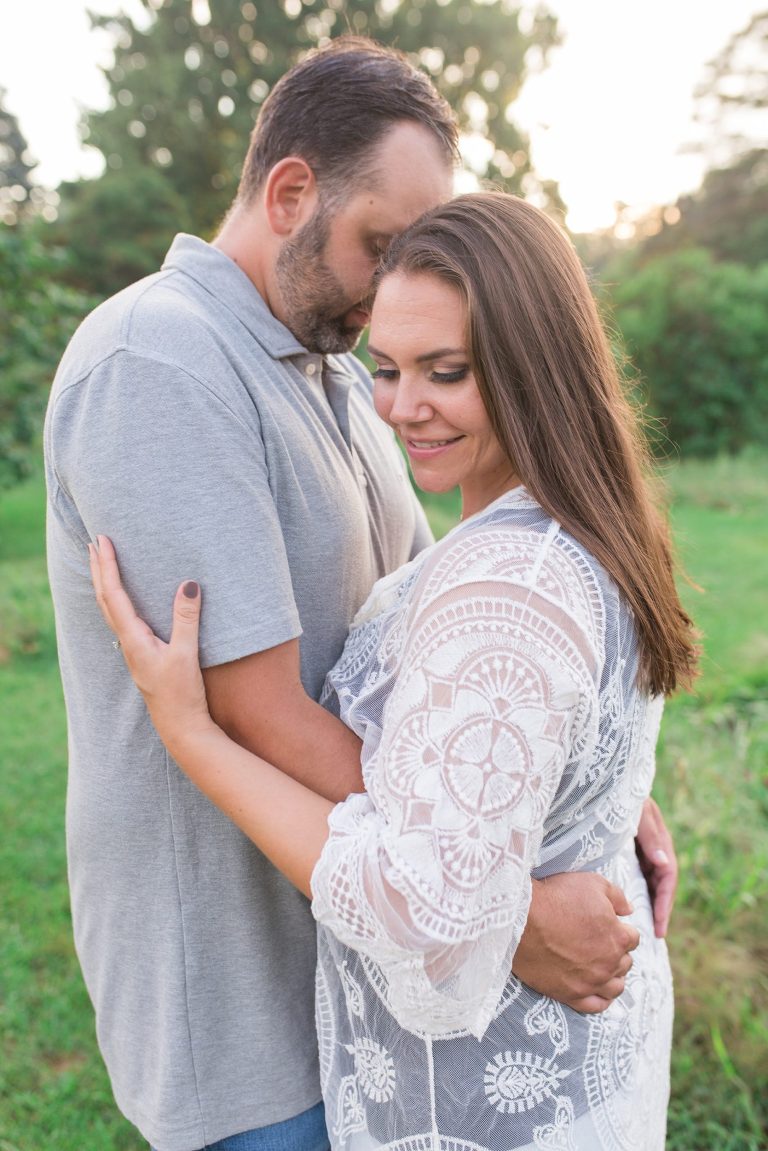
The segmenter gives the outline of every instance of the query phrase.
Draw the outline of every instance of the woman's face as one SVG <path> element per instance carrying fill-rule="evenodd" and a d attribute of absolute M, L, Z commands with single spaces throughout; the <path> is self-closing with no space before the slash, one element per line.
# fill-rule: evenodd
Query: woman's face
<path fill-rule="evenodd" d="M 376 363 L 374 399 L 377 413 L 394 428 L 405 446 L 416 483 L 425 491 L 444 492 L 460 485 L 464 516 L 471 515 L 520 482 L 511 463 L 494 434 L 470 366 L 466 335 L 466 310 L 460 292 L 431 273 L 394 273 L 385 277 L 378 288 L 372 312 L 368 351 Z"/>

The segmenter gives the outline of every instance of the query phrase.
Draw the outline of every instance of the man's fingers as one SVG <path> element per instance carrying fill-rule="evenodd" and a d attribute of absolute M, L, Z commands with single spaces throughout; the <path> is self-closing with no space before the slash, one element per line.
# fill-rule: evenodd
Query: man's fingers
<path fill-rule="evenodd" d="M 578 1012 L 586 1014 L 599 1013 L 605 1011 L 611 1004 L 613 1000 L 594 995 L 592 995 L 572 1001 L 568 1005 Z"/>
<path fill-rule="evenodd" d="M 171 650 L 187 656 L 191 651 L 197 659 L 200 614 L 201 610 L 201 590 L 197 581 L 187 580 L 178 587 L 174 602 L 172 634 L 170 642 Z"/>
<path fill-rule="evenodd" d="M 630 924 L 625 924 L 627 935 L 625 945 L 625 949 L 627 952 L 635 950 L 639 945 L 641 938 L 639 930 Z"/>
<path fill-rule="evenodd" d="M 678 868 L 673 841 L 658 805 L 650 797 L 644 805 L 637 834 L 638 853 L 642 869 L 647 881 L 652 900 L 655 936 L 662 938 L 666 935 L 677 886 Z"/>
<path fill-rule="evenodd" d="M 677 877 L 675 873 L 666 875 L 659 880 L 654 893 L 653 904 L 653 912 L 654 930 L 656 937 L 662 938 L 666 936 L 676 892 Z"/>
<path fill-rule="evenodd" d="M 633 910 L 633 906 L 626 897 L 623 891 L 614 884 L 607 882 L 605 893 L 607 897 L 612 905 L 615 912 L 618 916 L 625 916 L 631 914 Z"/>
<path fill-rule="evenodd" d="M 605 984 L 601 989 L 602 997 L 608 998 L 612 1001 L 620 996 L 624 992 L 625 986 L 625 978 L 622 976 L 616 976 Z"/>
<path fill-rule="evenodd" d="M 633 959 L 630 953 L 625 953 L 620 959 L 617 970 L 617 976 L 624 978 L 630 970 L 633 964 Z"/>

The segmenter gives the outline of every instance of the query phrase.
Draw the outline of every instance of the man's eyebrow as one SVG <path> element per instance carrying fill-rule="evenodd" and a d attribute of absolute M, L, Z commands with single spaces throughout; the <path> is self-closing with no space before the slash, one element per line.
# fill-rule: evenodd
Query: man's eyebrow
<path fill-rule="evenodd" d="M 393 232 L 391 233 L 387 232 L 373 231 L 367 235 L 367 241 L 378 245 L 382 250 L 382 254 L 387 249 L 397 233 Z"/>

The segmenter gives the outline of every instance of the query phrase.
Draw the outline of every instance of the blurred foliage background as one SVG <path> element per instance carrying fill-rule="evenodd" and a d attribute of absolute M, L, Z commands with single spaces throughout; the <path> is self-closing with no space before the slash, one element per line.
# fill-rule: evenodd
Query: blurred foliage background
<path fill-rule="evenodd" d="M 139 0 L 143 18 L 92 16 L 115 46 L 108 68 L 109 107 L 83 113 L 82 139 L 104 157 L 103 175 L 49 189 L 38 186 L 30 151 L 0 87 L 0 690 L 0 742 L 7 762 L 6 835 L 0 854 L 10 899 L 0 929 L 4 1000 L 0 1017 L 10 1041 L 0 1065 L 0 1148 L 64 1151 L 139 1147 L 136 1135 L 116 1114 L 92 1038 L 92 1018 L 72 952 L 61 833 L 66 742 L 42 545 L 43 495 L 39 464 L 41 419 L 57 361 L 78 321 L 101 299 L 157 268 L 178 230 L 211 238 L 234 196 L 250 129 L 271 86 L 304 52 L 345 31 L 369 34 L 406 52 L 428 73 L 456 111 L 462 128 L 466 176 L 530 198 L 563 223 L 566 208 L 555 183 L 542 179 L 532 167 L 527 138 L 515 123 L 515 103 L 529 75 L 544 67 L 559 37 L 556 19 L 542 4 L 534 11 L 504 0 Z M 768 16 L 765 10 L 732 38 L 706 69 L 694 98 L 707 171 L 699 189 L 640 218 L 620 204 L 610 230 L 572 237 L 591 275 L 630 388 L 644 409 L 661 467 L 668 473 L 676 538 L 689 569 L 708 594 L 685 588 L 688 605 L 705 632 L 705 673 L 697 696 L 670 706 L 660 749 L 659 793 L 678 840 L 684 876 L 673 938 L 678 1006 L 669 1149 L 684 1151 L 764 1151 L 768 1146 L 768 944 L 763 906 L 768 890 L 768 637 L 764 621 L 768 552 Z M 457 509 L 448 501 L 427 502 L 437 532 L 447 529 Z"/>
<path fill-rule="evenodd" d="M 105 71 L 111 97 L 107 109 L 83 113 L 82 139 L 104 157 L 101 177 L 64 183 L 52 194 L 35 186 L 33 162 L 17 122 L 0 99 L 0 484 L 7 485 L 26 474 L 35 451 L 35 436 L 53 369 L 74 323 L 93 303 L 157 268 L 177 230 L 211 237 L 234 196 L 249 132 L 271 85 L 307 50 L 344 31 L 362 32 L 401 49 L 426 70 L 455 109 L 462 128 L 465 166 L 478 180 L 530 198 L 562 221 L 565 209 L 555 182 L 542 180 L 532 168 L 527 137 L 515 124 L 515 101 L 530 73 L 546 67 L 549 50 L 558 43 L 557 19 L 542 5 L 532 14 L 505 0 L 291 0 L 257 5 L 249 0 L 140 0 L 143 17 L 92 15 L 92 25 L 109 33 L 115 56 Z M 768 281 L 768 10 L 753 19 L 710 64 L 694 97 L 708 170 L 699 190 L 638 220 L 619 205 L 614 227 L 597 235 L 575 237 L 623 350 L 636 368 L 632 384 L 657 429 L 657 450 L 705 456 L 768 442 L 768 334 L 764 321 Z"/>

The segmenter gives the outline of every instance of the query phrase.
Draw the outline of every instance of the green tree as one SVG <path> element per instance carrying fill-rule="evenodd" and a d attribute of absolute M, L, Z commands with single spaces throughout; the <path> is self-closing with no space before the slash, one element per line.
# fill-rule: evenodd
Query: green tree
<path fill-rule="evenodd" d="M 691 147 L 704 153 L 711 168 L 731 167 L 735 161 L 745 154 L 768 146 L 768 11 L 764 10 L 754 15 L 743 29 L 733 35 L 722 50 L 706 67 L 704 75 L 695 92 L 695 119 L 700 128 L 700 140 Z"/>
<path fill-rule="evenodd" d="M 705 247 L 720 259 L 756 265 L 768 259 L 768 10 L 755 14 L 744 28 L 734 34 L 716 57 L 709 62 L 694 95 L 696 120 L 702 136 L 689 149 L 701 153 L 707 162 L 707 172 L 700 188 L 695 193 L 681 197 L 673 209 L 661 210 L 644 247 L 647 256 L 689 247 Z"/>
<path fill-rule="evenodd" d="M 473 166 L 481 176 L 514 191 L 535 195 L 555 209 L 563 208 L 554 184 L 540 185 L 531 171 L 527 140 L 508 114 L 529 69 L 542 65 L 557 39 L 556 19 L 543 8 L 526 20 L 509 0 L 275 0 L 257 5 L 249 0 L 140 0 L 145 13 L 142 23 L 121 15 L 92 17 L 94 25 L 108 31 L 115 45 L 113 62 L 105 71 L 112 101 L 106 110 L 86 114 L 83 125 L 84 140 L 105 156 L 106 175 L 90 190 L 74 184 L 63 188 L 62 221 L 74 247 L 83 221 L 93 220 L 107 186 L 116 187 L 118 178 L 138 193 L 147 170 L 153 173 L 152 202 L 161 204 L 160 221 L 147 209 L 139 237 L 134 213 L 113 221 L 104 237 L 104 264 L 112 264 L 112 244 L 139 243 L 153 260 L 170 239 L 165 216 L 178 209 L 178 225 L 204 236 L 211 235 L 234 196 L 249 135 L 264 98 L 281 75 L 307 50 L 347 31 L 369 34 L 408 53 L 430 75 L 456 111 L 464 132 L 473 142 Z M 80 282 L 86 282 L 92 257 L 77 252 Z M 125 260 L 118 259 L 110 288 L 125 282 Z"/>
<path fill-rule="evenodd" d="M 694 95 L 694 119 L 699 129 L 699 139 L 689 144 L 687 151 L 700 153 L 706 161 L 706 173 L 698 190 L 680 197 L 674 205 L 659 205 L 641 219 L 635 219 L 625 205 L 617 206 L 617 217 L 613 228 L 597 236 L 580 238 L 580 246 L 588 261 L 602 268 L 628 247 L 639 249 L 643 260 L 692 247 L 706 248 L 718 258 L 755 265 L 768 260 L 768 10 L 754 15 L 745 28 L 736 33 L 707 67 Z M 629 241 L 619 237 L 629 222 L 634 236 Z"/>
<path fill-rule="evenodd" d="M 741 156 L 730 166 L 709 171 L 697 191 L 679 198 L 672 213 L 667 210 L 660 212 L 658 230 L 643 242 L 643 257 L 650 258 L 662 253 L 693 247 L 707 248 L 716 258 L 752 265 L 768 262 L 768 149 L 756 149 Z"/>
<path fill-rule="evenodd" d="M 7 488 L 31 473 L 37 456 L 44 409 L 57 362 L 77 324 L 95 302 L 61 283 L 60 258 L 41 244 L 33 225 L 0 225 L 0 489 Z"/>
<path fill-rule="evenodd" d="M 621 283 L 611 291 L 614 317 L 647 394 L 649 414 L 661 423 L 667 439 L 687 454 L 702 455 L 737 452 L 749 443 L 768 443 L 768 263 L 752 268 L 733 263 L 716 262 L 711 253 L 698 248 L 663 255 L 633 271 L 625 267 Z"/>
<path fill-rule="evenodd" d="M 158 269 L 176 232 L 195 230 L 187 206 L 171 183 L 153 167 L 136 165 L 123 172 L 107 171 L 100 179 L 74 182 L 60 186 L 61 201 L 57 223 L 49 232 L 49 245 L 68 255 L 66 261 L 59 272 L 70 286 L 103 298 L 120 288 Z"/>
<path fill-rule="evenodd" d="M 15 224 L 30 201 L 32 189 L 31 173 L 36 165 L 30 154 L 27 142 L 19 127 L 17 119 L 6 107 L 6 90 L 0 86 L 0 221 L 9 225 Z"/>

